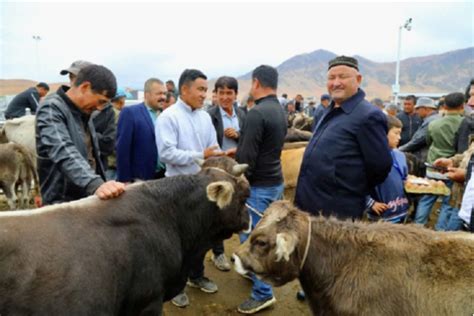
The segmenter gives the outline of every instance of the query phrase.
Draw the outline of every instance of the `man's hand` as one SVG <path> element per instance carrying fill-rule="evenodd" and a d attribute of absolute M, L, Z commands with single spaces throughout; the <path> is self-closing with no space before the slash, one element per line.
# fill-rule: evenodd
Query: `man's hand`
<path fill-rule="evenodd" d="M 220 147 L 216 146 L 212 146 L 207 148 L 203 151 L 204 159 L 206 159 L 213 156 L 223 156 L 224 154 L 224 152 L 218 149 Z"/>
<path fill-rule="evenodd" d="M 465 180 L 466 175 L 466 171 L 465 169 L 449 167 L 448 170 L 447 174 L 446 172 L 445 174 L 448 178 L 456 182 L 463 183 Z"/>
<path fill-rule="evenodd" d="M 387 204 L 378 202 L 375 202 L 372 207 L 372 210 L 379 215 L 380 215 L 388 209 L 390 207 Z"/>
<path fill-rule="evenodd" d="M 125 188 L 125 184 L 120 182 L 115 181 L 111 180 L 113 181 L 108 181 L 99 186 L 95 192 L 95 193 L 100 199 L 105 200 L 117 197 L 123 193 Z"/>
<path fill-rule="evenodd" d="M 236 148 L 231 148 L 226 151 L 225 150 L 225 155 L 230 156 L 228 157 L 234 158 L 236 153 L 237 148 L 235 147 Z"/>
<path fill-rule="evenodd" d="M 224 135 L 229 138 L 233 139 L 237 139 L 239 136 L 239 134 L 235 129 L 231 128 L 228 128 L 224 129 Z"/>
<path fill-rule="evenodd" d="M 439 167 L 443 167 L 448 168 L 453 167 L 453 161 L 451 159 L 447 158 L 440 158 L 436 160 L 435 160 L 433 164 L 435 166 Z"/>

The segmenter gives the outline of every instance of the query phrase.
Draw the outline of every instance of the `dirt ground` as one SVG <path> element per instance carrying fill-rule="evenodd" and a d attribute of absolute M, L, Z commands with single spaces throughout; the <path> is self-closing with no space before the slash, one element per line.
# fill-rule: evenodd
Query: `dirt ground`
<path fill-rule="evenodd" d="M 208 294 L 194 288 L 186 287 L 186 291 L 190 301 L 190 305 L 185 308 L 178 308 L 169 302 L 164 304 L 164 316 L 195 316 L 199 315 L 214 316 L 243 315 L 237 312 L 237 306 L 250 296 L 252 282 L 240 276 L 233 270 L 226 272 L 222 272 L 215 268 L 210 258 L 211 252 L 206 255 L 205 266 L 205 275 L 215 282 L 219 288 L 218 292 L 213 294 Z M 266 311 L 262 311 L 259 315 L 275 315 L 279 316 L 296 315 L 307 316 L 311 315 L 308 305 L 305 302 L 301 302 L 296 299 L 296 293 L 299 289 L 299 282 L 295 281 L 280 288 L 275 288 L 274 292 L 277 302 L 274 306 Z M 230 239 L 225 241 L 225 251 L 228 258 L 239 245 L 239 240 L 236 234 Z M 0 211 L 8 210 L 4 194 L 0 194 Z M 31 204 L 31 208 L 35 207 Z"/>

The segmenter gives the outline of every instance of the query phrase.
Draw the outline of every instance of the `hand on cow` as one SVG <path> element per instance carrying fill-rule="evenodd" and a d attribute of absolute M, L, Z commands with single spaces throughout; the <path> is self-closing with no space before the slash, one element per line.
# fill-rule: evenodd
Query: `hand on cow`
<path fill-rule="evenodd" d="M 203 151 L 204 159 L 206 159 L 213 156 L 223 156 L 224 154 L 224 152 L 218 149 L 220 147 L 216 146 L 212 146 L 207 148 Z"/>
<path fill-rule="evenodd" d="M 234 158 L 236 153 L 237 148 L 235 147 L 236 148 L 231 148 L 226 151 L 225 150 L 225 155 L 230 156 L 228 157 Z"/>
<path fill-rule="evenodd" d="M 372 207 L 372 210 L 379 215 L 380 215 L 388 209 L 390 207 L 387 204 L 379 202 L 375 202 Z"/>
<path fill-rule="evenodd" d="M 111 180 L 113 181 L 108 181 L 99 186 L 95 192 L 95 193 L 100 199 L 105 200 L 117 197 L 123 193 L 125 188 L 125 184 L 120 182 L 115 181 Z"/>
<path fill-rule="evenodd" d="M 233 128 L 227 128 L 225 129 L 224 130 L 224 135 L 229 138 L 233 139 L 237 139 L 239 137 L 239 133 Z"/>
<path fill-rule="evenodd" d="M 453 161 L 451 159 L 447 158 L 440 158 L 436 160 L 435 160 L 433 164 L 435 166 L 439 167 L 443 167 L 448 168 L 453 167 Z"/>
<path fill-rule="evenodd" d="M 466 171 L 465 169 L 449 167 L 447 172 L 446 175 L 448 178 L 456 182 L 462 183 L 465 181 Z"/>

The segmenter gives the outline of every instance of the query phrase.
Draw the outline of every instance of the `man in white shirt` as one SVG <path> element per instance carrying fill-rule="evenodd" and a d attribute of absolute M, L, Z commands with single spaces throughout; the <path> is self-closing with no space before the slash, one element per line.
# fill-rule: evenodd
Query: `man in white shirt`
<path fill-rule="evenodd" d="M 224 154 L 218 146 L 215 130 L 208 113 L 202 110 L 207 91 L 207 78 L 201 71 L 193 69 L 186 69 L 181 75 L 179 81 L 179 97 L 176 103 L 171 106 L 158 117 L 155 128 L 156 140 L 160 161 L 166 164 L 166 177 L 178 175 L 195 174 L 200 171 L 199 165 L 194 161 L 198 158 L 203 159 L 213 156 L 219 156 Z M 204 255 L 192 265 L 189 275 L 189 286 L 196 287 L 207 293 L 215 293 L 218 289 L 216 284 L 204 276 Z M 189 305 L 189 300 L 184 291 L 172 299 L 172 303 L 180 308 Z"/>

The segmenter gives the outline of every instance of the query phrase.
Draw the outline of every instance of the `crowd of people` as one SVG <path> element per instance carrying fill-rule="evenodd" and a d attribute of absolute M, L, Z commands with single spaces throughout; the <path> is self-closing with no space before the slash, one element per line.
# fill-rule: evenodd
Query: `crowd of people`
<path fill-rule="evenodd" d="M 362 219 L 365 213 L 370 221 L 406 222 L 411 202 L 415 202 L 414 222 L 425 225 L 438 195 L 424 195 L 418 198 L 408 197 L 403 187 L 408 175 L 406 153 L 414 155 L 421 170 L 427 164 L 433 168 L 444 168 L 445 182 L 452 194 L 443 198 L 435 230 L 473 230 L 474 183 L 471 179 L 471 167 L 474 162 L 472 139 L 474 123 L 471 112 L 474 107 L 474 79 L 470 83 L 465 94 L 457 92 L 448 94 L 438 102 L 426 97 L 407 96 L 403 101 L 403 110 L 398 113 L 398 105 L 386 105 L 379 98 L 368 102 L 361 86 L 362 78 L 357 59 L 340 55 L 329 62 L 327 72 L 327 93 L 321 96 L 319 106 L 312 102 L 305 107 L 303 96 L 299 94 L 291 101 L 286 94 L 277 98 L 278 72 L 274 67 L 263 65 L 253 69 L 250 93 L 242 107 L 236 106 L 239 89 L 237 79 L 227 76 L 218 77 L 213 88 L 213 101 L 210 107 L 203 109 L 208 90 L 207 76 L 198 69 L 184 69 L 176 87 L 173 81 L 150 78 L 144 83 L 144 101 L 124 108 L 126 92 L 118 88 L 114 74 L 105 67 L 85 61 L 76 61 L 59 73 L 69 76 L 69 84 L 46 96 L 49 88 L 44 82 L 22 93 L 10 103 L 6 113 L 7 119 L 25 115 L 27 107 L 36 115 L 37 164 L 43 205 L 72 201 L 95 193 L 101 200 L 114 198 L 124 193 L 127 184 L 139 180 L 147 180 L 198 173 L 200 168 L 196 160 L 226 155 L 250 166 L 245 175 L 251 188 L 247 204 L 254 228 L 270 203 L 282 198 L 284 186 L 280 157 L 287 131 L 288 116 L 295 112 L 304 112 L 313 118 L 313 135 L 306 148 L 301 167 L 294 202 L 301 209 L 314 215 L 335 216 L 341 219 Z M 238 312 L 252 314 L 273 305 L 276 301 L 271 286 L 249 274 L 254 284 L 248 299 L 238 306 Z M 204 257 L 199 257 L 192 266 L 188 285 L 212 294 L 218 290 L 218 285 L 205 276 Z M 230 265 L 224 253 L 224 243 L 218 243 L 212 247 L 212 259 L 217 268 L 224 271 L 230 270 Z M 184 290 L 171 301 L 181 308 L 190 304 Z M 244 242 L 249 236 L 242 234 L 239 241 Z"/>

